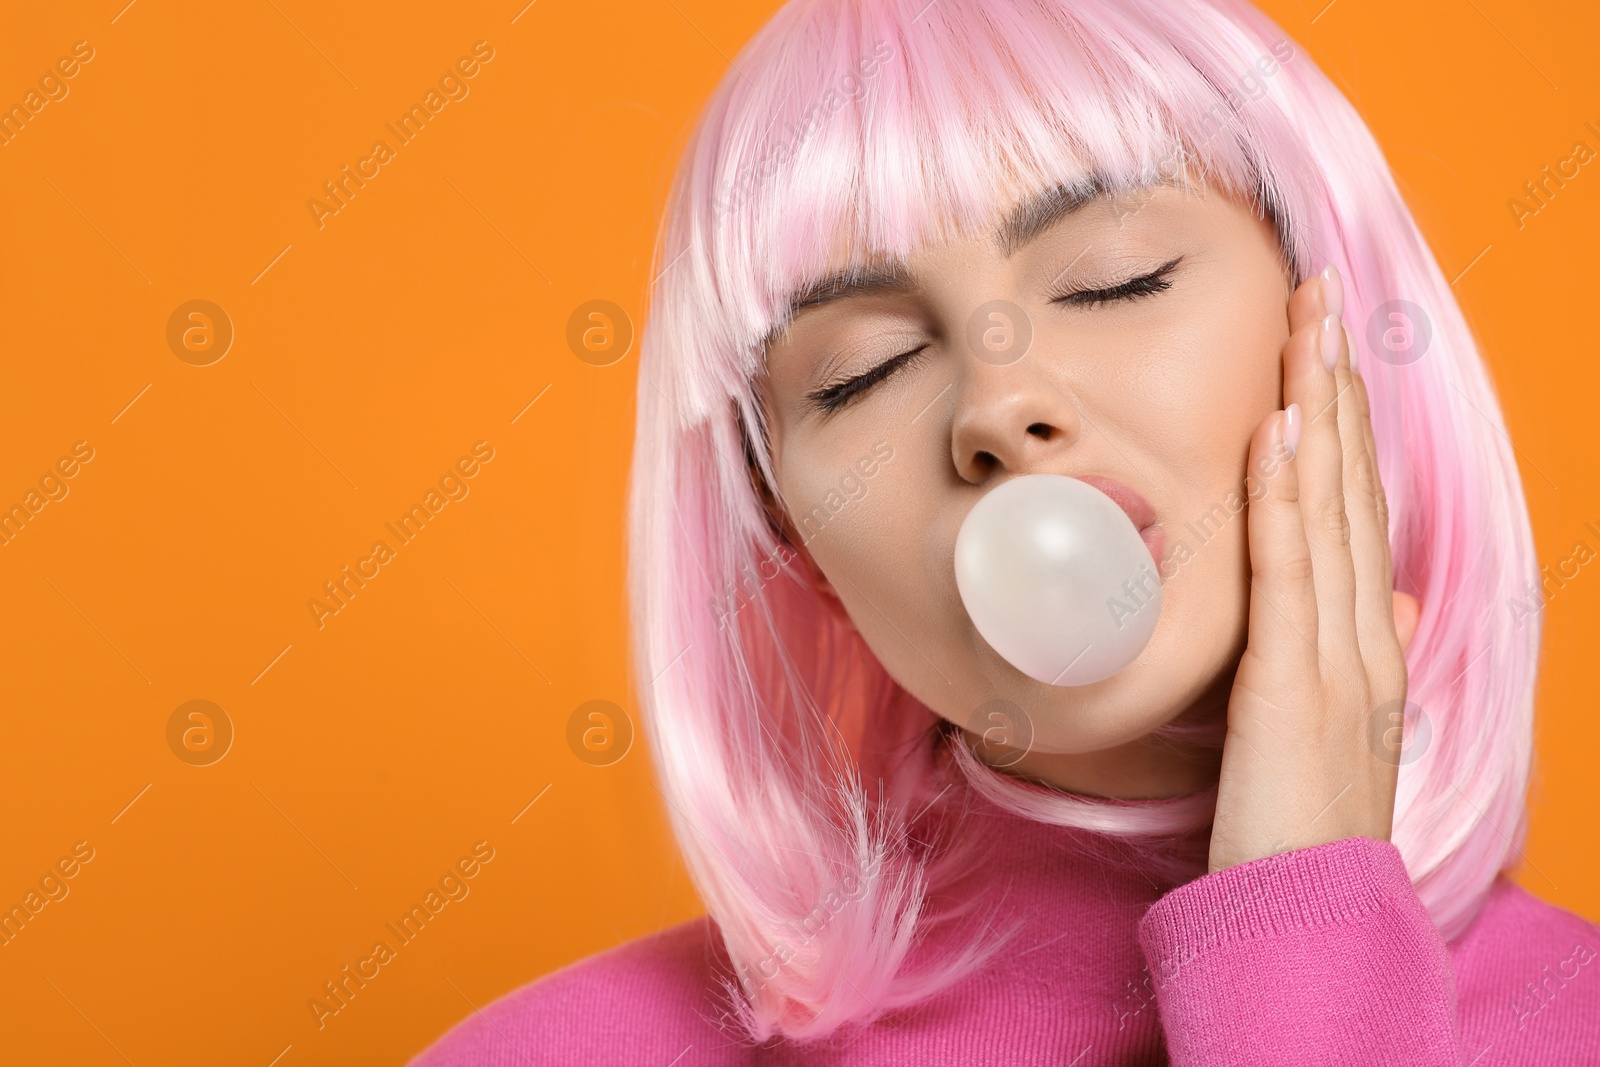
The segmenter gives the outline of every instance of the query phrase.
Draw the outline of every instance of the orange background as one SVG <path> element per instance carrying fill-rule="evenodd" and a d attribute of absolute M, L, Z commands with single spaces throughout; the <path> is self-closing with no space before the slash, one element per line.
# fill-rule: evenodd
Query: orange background
<path fill-rule="evenodd" d="M 18 501 L 80 440 L 94 453 L 0 557 L 0 635 L 6 651 L 0 904 L 16 903 L 80 840 L 95 854 L 0 955 L 7 1061 L 87 1064 L 399 1064 L 490 999 L 565 964 L 700 912 L 661 817 L 642 742 L 608 768 L 580 763 L 565 740 L 572 710 L 594 698 L 636 709 L 625 671 L 624 491 L 633 430 L 634 352 L 603 368 L 576 358 L 565 338 L 573 309 L 600 298 L 641 316 L 656 222 L 688 123 L 734 54 L 777 5 L 739 0 L 409 5 L 107 0 L 13 8 L 0 35 L 0 103 L 17 101 L 80 39 L 95 55 L 0 153 L 5 387 L 0 401 L 0 505 Z M 1565 558 L 1600 511 L 1593 428 L 1600 164 L 1591 164 L 1519 231 L 1506 202 L 1600 122 L 1599 13 L 1589 2 L 1278 0 L 1264 5 L 1337 81 L 1372 126 L 1488 354 L 1518 449 L 1543 561 Z M 1600 916 L 1600 862 L 1591 846 L 1597 740 L 1590 671 L 1600 628 L 1600 581 L 1586 568 L 1548 603 L 1531 839 L 1518 880 L 1538 897 Z M 494 850 L 468 887 L 320 1030 L 308 1004 L 481 840 Z M 495 51 L 452 100 L 320 229 L 306 203 L 372 144 L 480 39 Z M 307 606 L 399 518 L 480 440 L 494 451 L 454 499 L 320 629 Z M 222 360 L 194 367 L 168 347 L 168 317 L 194 298 L 223 308 L 236 335 Z M 168 745 L 168 719 L 191 699 L 220 706 L 235 734 L 220 762 L 190 766 Z"/>

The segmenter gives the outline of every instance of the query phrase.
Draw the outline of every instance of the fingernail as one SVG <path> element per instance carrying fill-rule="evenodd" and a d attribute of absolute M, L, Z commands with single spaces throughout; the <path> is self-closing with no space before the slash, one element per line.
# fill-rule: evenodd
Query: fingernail
<path fill-rule="evenodd" d="M 1342 325 L 1337 315 L 1331 314 L 1323 319 L 1321 325 L 1321 352 L 1324 365 L 1330 373 L 1334 372 L 1337 362 L 1340 346 L 1343 339 Z"/>
<path fill-rule="evenodd" d="M 1343 314 L 1343 288 L 1341 275 L 1333 263 L 1328 263 L 1320 273 L 1322 292 L 1326 313 L 1338 316 Z"/>
<path fill-rule="evenodd" d="M 1284 442 L 1289 458 L 1293 458 L 1297 449 L 1301 434 L 1300 410 L 1298 403 L 1292 403 L 1285 409 Z"/>
<path fill-rule="evenodd" d="M 1357 371 L 1358 357 L 1358 351 L 1355 339 L 1347 324 L 1343 326 L 1349 351 L 1350 367 L 1352 372 Z"/>

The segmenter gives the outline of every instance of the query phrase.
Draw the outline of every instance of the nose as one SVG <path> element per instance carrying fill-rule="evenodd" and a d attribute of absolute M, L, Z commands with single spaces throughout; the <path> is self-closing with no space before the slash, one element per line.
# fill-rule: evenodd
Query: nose
<path fill-rule="evenodd" d="M 965 357 L 951 433 L 952 460 L 962 479 L 977 485 L 1003 472 L 1015 473 L 1062 468 L 1059 456 L 1081 435 L 1081 420 L 1075 403 L 1051 377 L 1041 353 L 1032 352 L 1012 363 L 997 365 L 969 353 Z"/>

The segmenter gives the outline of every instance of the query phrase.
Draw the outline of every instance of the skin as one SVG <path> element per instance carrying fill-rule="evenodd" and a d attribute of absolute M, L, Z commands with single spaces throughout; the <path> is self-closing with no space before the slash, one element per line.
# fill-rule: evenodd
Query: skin
<path fill-rule="evenodd" d="M 1336 371 L 1321 361 L 1321 320 L 1341 302 L 1336 272 L 1314 275 L 1293 291 L 1272 226 L 1243 203 L 1213 189 L 1159 185 L 1131 197 L 1099 197 L 1014 247 L 988 233 L 924 247 L 902 264 L 907 286 L 842 296 L 803 308 L 769 345 L 760 396 L 767 409 L 781 517 L 804 571 L 841 621 L 857 630 L 892 677 L 937 714 L 964 727 L 975 752 L 1001 770 L 1080 795 L 1161 798 L 1218 786 L 1210 869 L 1351 836 L 1390 837 L 1398 756 L 1373 744 L 1373 724 L 1406 695 L 1404 649 L 1417 622 L 1416 600 L 1394 589 L 1364 386 L 1349 365 L 1349 334 L 1335 318 Z M 1161 617 L 1144 652 L 1116 675 L 1083 687 L 1052 686 L 1027 677 L 999 656 L 974 628 L 957 591 L 952 563 L 955 534 L 978 499 L 1005 480 L 1035 472 L 1112 477 L 1146 497 L 1164 528 Z M 1032 342 L 1021 358 L 979 359 L 968 346 L 968 326 L 981 303 L 1009 300 L 1031 327 Z M 922 352 L 830 414 L 808 395 L 921 347 Z M 1222 751 L 1151 736 L 1156 727 L 1175 721 L 1228 723 Z M 1128 300 L 1059 299 L 1144 277 L 1175 259 L 1165 289 Z M 823 524 L 796 526 L 853 472 L 866 487 Z M 998 697 L 1020 707 L 1024 719 L 993 735 L 981 711 Z M 1301 438 L 1292 459 L 1283 444 L 1284 407 L 1298 402 Z"/>

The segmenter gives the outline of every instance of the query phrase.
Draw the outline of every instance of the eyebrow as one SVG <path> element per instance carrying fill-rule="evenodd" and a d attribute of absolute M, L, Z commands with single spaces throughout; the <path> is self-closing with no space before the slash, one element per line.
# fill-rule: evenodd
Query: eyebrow
<path fill-rule="evenodd" d="M 1060 183 L 1027 198 L 1008 214 L 995 236 L 1004 255 L 1008 257 L 1056 223 L 1080 210 L 1088 204 L 1110 193 L 1112 188 L 1110 181 L 1099 173 L 1093 173 L 1080 182 L 1073 184 Z"/>
<path fill-rule="evenodd" d="M 792 325 L 794 318 L 803 309 L 850 297 L 883 292 L 905 292 L 915 288 L 917 282 L 901 260 L 890 260 L 846 268 L 826 276 L 806 286 L 791 298 L 786 314 L 779 319 L 759 342 L 758 351 L 768 352 L 773 342 Z"/>
<path fill-rule="evenodd" d="M 808 285 L 792 298 L 788 311 L 791 318 L 802 309 L 854 296 L 890 291 L 898 292 L 913 288 L 916 283 L 909 269 L 898 259 L 883 262 L 861 265 L 840 270 Z"/>
<path fill-rule="evenodd" d="M 1048 229 L 1111 191 L 1113 183 L 1096 171 L 1077 183 L 1059 183 L 1030 196 L 1009 211 L 993 237 L 1007 259 Z M 769 332 L 762 342 L 763 351 L 787 327 L 801 310 L 851 297 L 890 292 L 906 292 L 916 287 L 916 278 L 901 260 L 896 259 L 840 269 L 803 287 L 790 300 L 786 314 Z"/>

